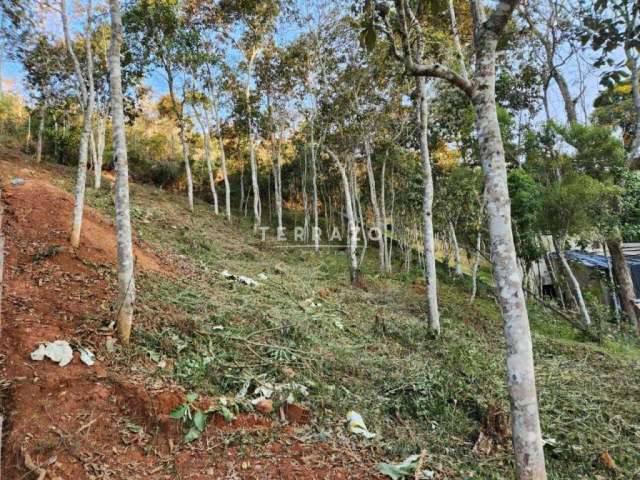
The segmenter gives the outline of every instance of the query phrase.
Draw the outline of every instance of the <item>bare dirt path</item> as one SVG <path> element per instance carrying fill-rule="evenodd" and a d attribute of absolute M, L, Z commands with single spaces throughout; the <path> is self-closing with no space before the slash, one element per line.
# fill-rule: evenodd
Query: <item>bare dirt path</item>
<path fill-rule="evenodd" d="M 202 440 L 188 446 L 182 445 L 180 428 L 167 414 L 184 399 L 184 392 L 176 386 L 160 385 L 150 389 L 113 366 L 105 345 L 111 333 L 106 327 L 113 316 L 115 294 L 114 281 L 115 239 L 112 222 L 89 208 L 85 209 L 81 247 L 77 250 L 72 249 L 67 239 L 73 204 L 72 197 L 48 182 L 53 172 L 26 164 L 19 158 L 0 161 L 0 182 L 5 213 L 3 227 L 6 239 L 2 329 L 0 344 L 2 410 L 6 418 L 2 449 L 2 479 L 7 480 L 37 478 L 46 472 L 46 479 L 112 478 L 116 479 L 153 478 L 202 478 L 317 479 L 375 478 L 375 466 L 370 454 L 345 451 L 328 443 L 309 443 L 298 440 L 294 427 L 277 425 L 270 419 L 253 415 L 242 416 L 229 426 L 217 421 L 209 425 Z M 98 355 L 97 364 L 90 368 L 82 363 L 77 352 L 69 365 L 61 367 L 48 360 L 38 362 L 30 360 L 30 354 L 42 341 L 67 340 L 73 345 L 87 347 Z M 170 267 L 144 243 L 136 242 L 137 268 L 160 274 L 173 275 Z M 10 185 L 14 178 L 23 178 L 23 185 Z"/>

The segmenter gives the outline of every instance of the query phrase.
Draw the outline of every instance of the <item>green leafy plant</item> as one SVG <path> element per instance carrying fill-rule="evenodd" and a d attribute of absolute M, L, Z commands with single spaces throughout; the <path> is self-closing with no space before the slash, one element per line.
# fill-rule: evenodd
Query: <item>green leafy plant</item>
<path fill-rule="evenodd" d="M 205 429 L 208 419 L 208 412 L 204 412 L 197 408 L 194 404 L 198 397 L 196 393 L 189 393 L 186 397 L 186 401 L 171 412 L 170 417 L 177 420 L 181 420 L 188 429 L 184 437 L 185 444 L 191 442 L 199 438 Z"/>

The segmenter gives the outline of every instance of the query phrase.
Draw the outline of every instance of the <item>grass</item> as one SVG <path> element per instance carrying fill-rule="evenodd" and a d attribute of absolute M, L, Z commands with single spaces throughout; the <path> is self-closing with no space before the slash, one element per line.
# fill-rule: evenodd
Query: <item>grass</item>
<path fill-rule="evenodd" d="M 347 259 L 341 251 L 321 252 L 277 248 L 272 244 L 262 244 L 250 232 L 250 223 L 241 216 L 231 225 L 213 215 L 208 205 L 198 202 L 192 215 L 185 210 L 183 197 L 138 184 L 132 187 L 132 219 L 139 235 L 181 266 L 182 275 L 172 278 L 150 273 L 138 276 L 138 306 L 131 355 L 132 366 L 150 376 L 175 381 L 200 394 L 233 397 L 247 380 L 300 383 L 310 388 L 310 396 L 301 401 L 312 410 L 314 434 L 344 438 L 344 417 L 351 408 L 361 413 L 376 438 L 368 443 L 382 459 L 397 460 L 426 449 L 428 466 L 451 474 L 453 478 L 513 478 L 513 467 L 509 445 L 486 457 L 472 454 L 473 443 L 491 405 L 508 412 L 501 317 L 490 290 L 485 284 L 473 306 L 468 304 L 468 281 L 450 278 L 443 267 L 440 273 L 440 300 L 444 334 L 435 339 L 424 329 L 424 301 L 419 271 L 386 278 L 376 275 L 376 253 L 373 249 L 364 265 L 366 288 L 353 288 L 348 284 Z M 640 352 L 636 338 L 610 334 L 596 344 L 538 305 L 529 305 L 544 437 L 556 441 L 546 449 L 550 479 L 634 478 L 640 471 Z M 267 276 L 261 287 L 253 289 L 225 279 L 218 272 L 225 270 L 255 278 L 263 271 Z M 108 215 L 113 215 L 113 204 L 109 192 L 88 190 L 88 202 Z M 617 471 L 607 470 L 598 457 L 607 451 L 617 463 Z M 168 361 L 165 370 L 153 366 L 162 358 Z M 60 182 L 70 190 L 72 178 L 60 178 Z M 321 306 L 309 309 L 310 298 Z"/>

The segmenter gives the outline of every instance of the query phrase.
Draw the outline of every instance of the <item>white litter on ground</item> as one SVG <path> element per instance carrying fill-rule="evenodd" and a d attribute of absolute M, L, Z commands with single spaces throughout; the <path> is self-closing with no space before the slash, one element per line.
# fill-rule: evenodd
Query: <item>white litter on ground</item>
<path fill-rule="evenodd" d="M 40 344 L 36 350 L 31 353 L 31 359 L 37 361 L 42 361 L 46 357 L 59 364 L 59 366 L 63 367 L 70 363 L 73 358 L 73 350 L 67 341 L 61 340 L 57 340 L 53 342 L 47 342 Z"/>

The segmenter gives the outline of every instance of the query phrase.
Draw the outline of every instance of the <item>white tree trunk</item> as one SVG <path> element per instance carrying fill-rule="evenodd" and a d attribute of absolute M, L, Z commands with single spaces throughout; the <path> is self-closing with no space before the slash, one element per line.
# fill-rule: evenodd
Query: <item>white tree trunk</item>
<path fill-rule="evenodd" d="M 478 232 L 476 240 L 476 251 L 474 257 L 474 262 L 472 268 L 472 290 L 469 302 L 471 305 L 475 300 L 477 293 L 477 282 L 478 272 L 480 261 L 481 256 L 482 236 L 481 232 Z"/>
<path fill-rule="evenodd" d="M 462 268 L 461 257 L 459 243 L 458 245 L 457 237 L 453 223 L 449 221 L 449 233 L 452 245 L 454 258 L 455 268 L 455 275 L 459 277 L 463 275 Z"/>
<path fill-rule="evenodd" d="M 586 327 L 591 325 L 591 321 L 589 312 L 583 297 L 580 285 L 571 268 L 566 258 L 563 248 L 562 241 L 559 242 L 557 238 L 553 237 L 554 246 L 559 257 L 561 265 L 568 280 L 577 305 L 580 311 L 583 323 Z"/>
<path fill-rule="evenodd" d="M 111 41 L 109 57 L 109 73 L 113 137 L 113 148 L 116 171 L 115 196 L 117 247 L 117 264 L 119 297 L 117 317 L 117 325 L 118 333 L 122 342 L 128 345 L 131 331 L 135 297 L 134 262 L 129 204 L 129 192 L 127 150 L 125 128 L 122 86 L 120 55 L 122 39 L 122 23 L 119 0 L 110 0 L 111 34 Z"/>
<path fill-rule="evenodd" d="M 636 122 L 634 136 L 629 156 L 632 166 L 636 169 L 640 169 L 640 62 L 638 59 L 638 53 L 627 49 L 626 53 L 627 55 L 628 65 L 631 71 L 631 81 L 633 101 L 636 118 Z"/>
<path fill-rule="evenodd" d="M 249 126 L 250 130 L 249 135 L 250 161 L 253 202 L 254 220 L 253 229 L 256 233 L 261 225 L 261 203 L 259 186 L 258 181 L 258 170 L 255 148 L 255 142 L 253 130 L 251 123 L 249 119 Z"/>
<path fill-rule="evenodd" d="M 40 109 L 40 116 L 39 121 L 37 142 L 36 151 L 36 162 L 41 164 L 42 156 L 43 140 L 45 121 L 46 106 L 45 106 L 44 102 Z"/>
<path fill-rule="evenodd" d="M 219 113 L 217 101 L 214 100 L 213 105 L 216 123 L 216 129 L 220 152 L 221 166 L 225 188 L 225 214 L 228 221 L 231 221 L 231 208 L 230 185 L 227 171 L 226 156 Z"/>
<path fill-rule="evenodd" d="M 184 121 L 180 115 L 179 122 L 179 131 L 182 148 L 183 161 L 185 166 L 185 172 L 187 183 L 188 206 L 189 210 L 193 212 L 194 207 L 193 179 L 190 165 L 189 152 L 189 148 L 186 139 L 185 128 Z"/>
<path fill-rule="evenodd" d="M 476 79 L 472 99 L 476 114 L 476 126 L 485 181 L 486 208 L 491 242 L 491 253 L 498 297 L 503 316 L 507 355 L 507 381 L 511 404 L 511 418 L 517 478 L 521 480 L 545 480 L 546 476 L 543 447 L 537 402 L 531 334 L 511 225 L 511 212 L 504 149 L 497 114 L 495 99 L 495 64 L 497 37 L 489 31 L 484 31 L 476 40 Z M 479 7 L 475 13 L 477 24 L 484 25 L 482 11 Z"/>
<path fill-rule="evenodd" d="M 453 0 L 448 0 L 448 6 L 451 25 L 452 34 L 456 51 L 458 58 L 460 66 L 460 70 L 464 78 L 468 80 L 468 74 L 465 61 L 464 55 L 461 44 L 457 20 L 456 17 Z"/>
<path fill-rule="evenodd" d="M 102 168 L 104 155 L 106 135 L 106 114 L 99 114 L 98 120 L 97 137 L 97 145 L 96 160 L 94 174 L 94 188 L 99 191 L 101 187 L 102 172 Z"/>
<path fill-rule="evenodd" d="M 370 198 L 374 215 L 375 227 L 377 229 L 379 257 L 379 268 L 381 273 L 385 273 L 386 269 L 385 256 L 385 230 L 383 222 L 381 209 L 378 200 L 376 184 L 371 157 L 371 146 L 368 139 L 365 142 L 365 151 L 367 171 L 370 194 Z"/>
<path fill-rule="evenodd" d="M 391 273 L 391 260 L 389 257 L 389 240 L 387 236 L 387 227 L 388 221 L 386 203 L 386 170 L 387 158 L 385 154 L 381 170 L 380 179 L 381 186 L 380 203 L 380 207 L 383 226 L 384 253 L 385 259 L 385 271 L 388 275 Z"/>
<path fill-rule="evenodd" d="M 423 240 L 425 263 L 425 274 L 427 301 L 427 322 L 430 329 L 439 334 L 441 329 L 440 324 L 437 290 L 437 277 L 435 259 L 435 243 L 433 225 L 433 201 L 434 191 L 428 140 L 428 120 L 429 110 L 428 103 L 427 80 L 423 77 L 416 77 L 417 91 L 420 153 L 423 181 Z"/>
<path fill-rule="evenodd" d="M 357 254 L 358 230 L 353 203 L 353 197 L 349 177 L 345 167 L 336 154 L 332 150 L 325 146 L 325 149 L 333 161 L 340 172 L 345 200 L 345 206 L 348 225 L 348 249 L 350 272 L 350 279 L 352 284 L 356 283 L 358 279 L 358 261 Z"/>
<path fill-rule="evenodd" d="M 204 154 L 205 161 L 207 168 L 210 187 L 214 204 L 214 211 L 215 215 L 219 214 L 218 196 L 215 185 L 215 181 L 211 159 L 210 125 L 206 108 L 204 111 L 204 122 L 201 115 L 194 104 L 194 112 L 203 136 Z"/>
<path fill-rule="evenodd" d="M 193 179 L 190 164 L 188 142 L 187 144 L 185 130 L 184 113 L 178 105 L 174 89 L 174 85 L 172 65 L 169 59 L 165 58 L 163 54 L 162 58 L 164 65 L 169 91 L 169 93 L 172 104 L 178 123 L 180 139 L 182 147 L 182 154 L 185 167 L 185 172 L 187 183 L 188 207 L 192 213 L 194 208 L 193 183 Z"/>
<path fill-rule="evenodd" d="M 87 65 L 87 79 L 85 79 L 82 69 L 74 51 L 70 35 L 66 7 L 66 0 L 60 0 L 60 10 L 66 47 L 74 65 L 76 79 L 81 96 L 81 102 L 84 114 L 83 119 L 83 126 L 80 138 L 80 147 L 76 183 L 71 238 L 70 236 L 71 245 L 75 248 L 79 247 L 83 215 L 89 142 L 91 131 L 91 124 L 95 100 L 95 96 L 93 80 L 93 62 L 91 41 L 87 41 L 92 37 L 93 5 L 91 0 L 87 4 L 87 23 L 85 31 L 85 49 Z"/>
<path fill-rule="evenodd" d="M 276 140 L 275 133 L 272 136 L 272 144 L 275 149 L 275 159 L 273 167 L 274 173 L 274 188 L 278 231 L 282 231 L 283 227 L 283 208 L 282 189 L 281 166 L 281 146 L 282 138 L 280 137 Z"/>
<path fill-rule="evenodd" d="M 312 238 L 313 236 L 314 248 L 315 252 L 318 253 L 320 249 L 320 239 L 319 216 L 317 173 L 317 157 L 316 159 L 317 152 L 315 142 L 315 124 L 314 126 L 315 116 L 313 116 L 311 124 L 311 164 L 312 176 L 312 194 L 313 226 Z"/>
<path fill-rule="evenodd" d="M 95 174 L 97 163 L 97 143 L 96 139 L 95 130 L 92 125 L 90 130 L 89 143 L 89 149 L 91 160 L 91 165 L 94 170 L 94 188 L 95 186 Z"/>
<path fill-rule="evenodd" d="M 253 69 L 255 60 L 259 54 L 261 48 L 255 48 L 250 56 L 248 64 L 247 79 L 245 87 L 245 96 L 247 104 L 247 116 L 249 136 L 249 147 L 251 175 L 253 198 L 254 222 L 252 227 L 256 233 L 261 225 L 261 203 L 259 186 L 258 181 L 258 169 L 255 148 L 255 140 L 253 124 L 251 117 L 251 82 L 253 74 Z"/>

